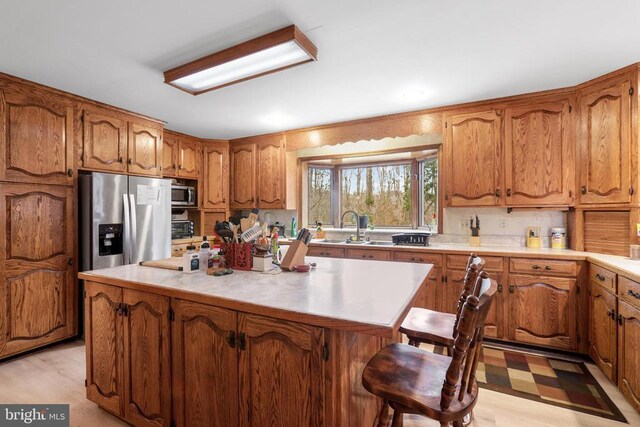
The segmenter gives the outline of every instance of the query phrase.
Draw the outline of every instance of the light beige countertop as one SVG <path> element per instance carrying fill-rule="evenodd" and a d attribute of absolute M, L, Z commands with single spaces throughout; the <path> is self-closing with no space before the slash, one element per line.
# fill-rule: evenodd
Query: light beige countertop
<path fill-rule="evenodd" d="M 423 282 L 429 274 L 433 265 L 408 263 L 307 257 L 307 262 L 316 262 L 318 266 L 307 273 L 290 272 L 273 275 L 243 271 L 235 271 L 231 275 L 216 277 L 200 273 L 189 274 L 175 271 L 136 265 L 129 265 L 80 273 L 79 278 L 213 305 L 226 308 L 324 327 L 333 328 L 391 337 L 410 308 Z"/>

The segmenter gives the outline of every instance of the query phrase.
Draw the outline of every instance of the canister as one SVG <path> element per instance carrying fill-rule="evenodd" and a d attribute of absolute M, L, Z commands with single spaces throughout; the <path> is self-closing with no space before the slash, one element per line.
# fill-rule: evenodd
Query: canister
<path fill-rule="evenodd" d="M 566 229 L 561 227 L 557 228 L 551 228 L 551 247 L 554 249 L 566 249 Z"/>

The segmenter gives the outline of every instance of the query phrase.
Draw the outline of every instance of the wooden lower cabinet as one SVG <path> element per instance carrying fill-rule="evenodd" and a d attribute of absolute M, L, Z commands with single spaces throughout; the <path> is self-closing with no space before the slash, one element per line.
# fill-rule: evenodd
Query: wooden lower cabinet
<path fill-rule="evenodd" d="M 173 406 L 174 420 L 177 426 L 238 426 L 238 372 L 237 368 L 238 358 L 236 346 L 236 330 L 237 314 L 233 311 L 177 299 L 172 302 L 175 313 L 175 320 L 172 324 L 172 374 Z"/>
<path fill-rule="evenodd" d="M 77 299 L 74 260 L 74 189 L 68 186 L 0 183 L 0 233 L 0 358 L 19 353 L 76 335 L 76 306 Z"/>
<path fill-rule="evenodd" d="M 171 395 L 169 325 L 169 299 L 158 295 L 94 283 L 86 282 L 85 312 L 86 316 L 85 335 L 87 339 L 87 398 L 137 426 L 169 426 L 171 422 Z"/>
<path fill-rule="evenodd" d="M 577 311 L 578 304 L 576 279 L 557 277 L 529 276 L 525 275 L 511 275 L 509 281 L 509 302 L 508 335 L 509 339 L 525 343 L 571 350 L 577 350 Z"/>
<path fill-rule="evenodd" d="M 439 296 L 440 304 L 439 311 L 447 313 L 456 313 L 459 300 L 464 287 L 464 279 L 466 274 L 466 270 L 455 270 L 447 269 L 445 281 L 441 287 L 441 291 Z"/>
<path fill-rule="evenodd" d="M 297 323 L 293 323 L 254 315 L 241 313 L 238 318 L 239 348 L 240 426 L 319 426 L 324 425 L 324 373 L 323 350 L 324 340 L 323 329 Z"/>
<path fill-rule="evenodd" d="M 589 332 L 589 355 L 597 365 L 611 381 L 616 382 L 617 348 L 616 331 L 617 327 L 616 320 L 616 306 L 617 298 L 612 294 L 608 292 L 601 286 L 592 282 L 590 286 L 590 292 L 589 303 L 590 307 Z"/>
<path fill-rule="evenodd" d="M 623 394 L 635 409 L 640 413 L 640 377 L 639 373 L 640 367 L 640 309 L 634 307 L 619 299 L 618 306 L 618 386 Z"/>

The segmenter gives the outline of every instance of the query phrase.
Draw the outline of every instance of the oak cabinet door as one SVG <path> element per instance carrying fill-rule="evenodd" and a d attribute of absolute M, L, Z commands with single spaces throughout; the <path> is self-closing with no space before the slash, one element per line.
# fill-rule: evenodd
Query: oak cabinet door
<path fill-rule="evenodd" d="M 205 145 L 203 149 L 204 183 L 204 209 L 222 209 L 227 207 L 228 203 L 228 191 L 229 185 L 228 180 L 229 172 L 229 150 L 227 146 L 223 144 L 218 144 L 214 145 Z"/>
<path fill-rule="evenodd" d="M 568 205 L 571 201 L 570 192 L 574 186 L 573 179 L 574 161 L 570 141 L 570 117 L 568 100 L 558 101 L 505 109 L 505 171 L 506 201 L 507 205 Z"/>
<path fill-rule="evenodd" d="M 625 80 L 608 87 L 592 90 L 587 89 L 580 94 L 580 156 L 578 164 L 580 169 L 580 203 L 585 204 L 610 203 L 626 203 L 630 201 L 631 177 L 630 173 L 631 157 L 630 153 L 631 141 L 631 99 L 630 92 L 631 86 L 629 80 Z"/>
<path fill-rule="evenodd" d="M 449 116 L 445 122 L 445 141 L 448 160 L 448 168 L 446 172 L 448 189 L 445 194 L 445 203 L 450 206 L 492 206 L 500 204 L 501 154 L 501 118 L 498 112 L 494 111 Z"/>
<path fill-rule="evenodd" d="M 123 322 L 120 313 L 120 305 L 122 301 L 122 288 L 86 281 L 85 314 L 87 398 L 102 407 L 119 416 L 123 415 L 122 401 L 124 393 L 123 388 L 123 356 L 122 352 L 123 340 Z"/>
<path fill-rule="evenodd" d="M 504 321 L 503 323 L 505 302 L 503 291 L 505 281 L 504 276 L 498 273 L 489 273 L 491 278 L 496 280 L 498 284 L 498 288 L 494 296 L 484 324 L 484 336 L 494 338 L 504 338 Z"/>
<path fill-rule="evenodd" d="M 618 352 L 618 386 L 623 394 L 635 409 L 640 412 L 640 311 L 623 301 L 619 301 Z"/>
<path fill-rule="evenodd" d="M 174 300 L 175 320 L 172 324 L 173 360 L 173 396 L 174 420 L 178 426 L 238 426 L 238 359 L 235 335 L 236 325 L 236 312 L 182 300 Z"/>
<path fill-rule="evenodd" d="M 511 275 L 509 289 L 509 338 L 521 342 L 539 345 L 573 350 L 577 349 L 577 317 L 576 308 L 578 304 L 576 286 L 576 280 L 567 278 L 517 275 Z"/>
<path fill-rule="evenodd" d="M 62 97 L 45 92 L 10 90 L 0 90 L 0 163 L 0 181 L 7 181 L 54 184 L 72 184 L 76 175 L 73 159 L 74 141 L 74 110 L 72 102 Z"/>
<path fill-rule="evenodd" d="M 464 278 L 467 273 L 463 270 L 449 270 L 448 268 L 445 281 L 441 289 L 443 290 L 440 297 L 441 304 L 439 311 L 447 313 L 456 313 L 459 299 L 464 287 Z"/>
<path fill-rule="evenodd" d="M 231 178 L 230 186 L 231 196 L 230 205 L 231 209 L 242 209 L 255 207 L 256 200 L 255 191 L 255 144 L 249 144 L 240 146 L 232 146 L 230 150 Z"/>
<path fill-rule="evenodd" d="M 284 139 L 280 140 L 272 143 L 262 143 L 257 145 L 257 188 L 258 208 L 285 209 L 285 158 Z"/>
<path fill-rule="evenodd" d="M 179 177 L 186 178 L 197 179 L 199 174 L 199 144 L 194 142 L 181 140 L 179 144 L 179 152 L 178 175 Z"/>
<path fill-rule="evenodd" d="M 135 174 L 153 176 L 157 176 L 161 175 L 162 146 L 161 139 L 161 132 L 159 129 L 135 123 L 129 123 L 128 153 L 129 157 L 128 162 L 128 173 Z"/>
<path fill-rule="evenodd" d="M 21 352 L 71 336 L 76 333 L 75 320 L 76 282 L 74 278 L 74 195 L 72 187 L 20 184 L 0 184 L 0 221 L 3 225 L 0 229 L 0 357 Z"/>
<path fill-rule="evenodd" d="M 127 144 L 127 121 L 99 112 L 85 110 L 83 117 L 83 154 L 82 159 L 84 168 L 95 170 L 115 172 L 124 172 L 126 168 L 124 160 L 126 156 Z"/>
<path fill-rule="evenodd" d="M 323 329 L 310 326 L 241 313 L 239 317 L 240 348 L 239 357 L 240 410 L 240 426 L 262 426 L 269 425 L 287 427 L 310 426 L 323 426 L 324 404 L 324 363 L 322 357 L 324 334 Z"/>
<path fill-rule="evenodd" d="M 135 426 L 169 426 L 171 419 L 171 398 L 169 328 L 169 299 L 158 295 L 125 289 L 123 293 L 123 301 L 126 306 L 124 322 L 124 417 Z"/>
<path fill-rule="evenodd" d="M 178 156 L 179 142 L 177 138 L 168 133 L 164 133 L 163 138 L 162 160 L 163 176 L 168 177 L 178 177 Z"/>
<path fill-rule="evenodd" d="M 589 354 L 594 361 L 610 380 L 616 382 L 617 343 L 616 336 L 617 332 L 616 315 L 616 297 L 605 290 L 599 285 L 591 284 L 590 295 L 589 348 Z"/>

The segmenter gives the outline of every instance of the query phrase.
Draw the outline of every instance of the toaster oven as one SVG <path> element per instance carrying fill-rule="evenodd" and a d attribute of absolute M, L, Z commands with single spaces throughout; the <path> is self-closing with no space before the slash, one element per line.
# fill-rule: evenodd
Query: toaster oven
<path fill-rule="evenodd" d="M 193 221 L 179 220 L 181 221 L 171 221 L 171 240 L 176 239 L 189 238 L 193 237 L 194 231 L 194 225 Z"/>

